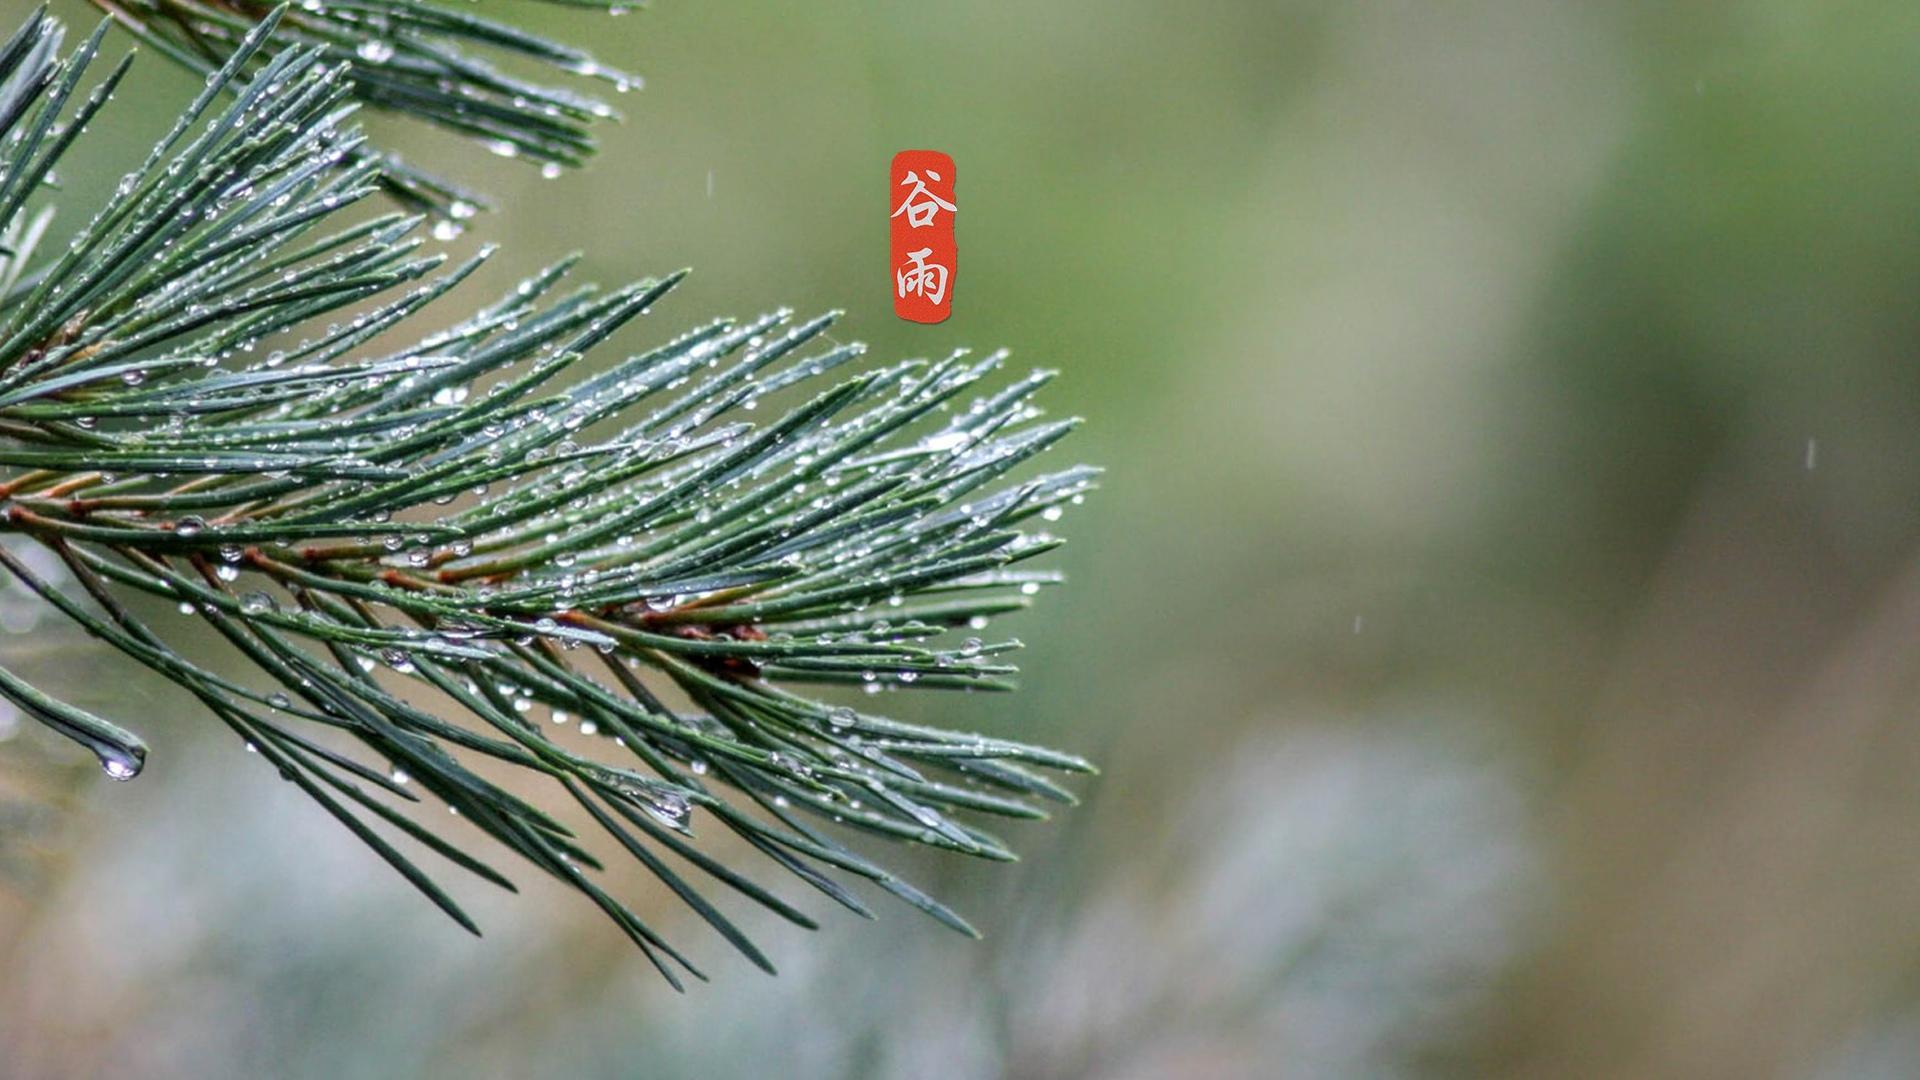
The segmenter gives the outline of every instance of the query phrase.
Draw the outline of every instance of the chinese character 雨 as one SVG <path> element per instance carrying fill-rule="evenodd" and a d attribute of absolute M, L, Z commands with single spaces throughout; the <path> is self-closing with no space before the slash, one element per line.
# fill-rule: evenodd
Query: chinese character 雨
<path fill-rule="evenodd" d="M 929 246 L 907 254 L 911 264 L 896 271 L 897 297 L 904 298 L 911 294 L 923 295 L 931 304 L 939 305 L 945 296 L 950 268 L 937 263 L 926 263 L 926 259 L 933 252 Z"/>
<path fill-rule="evenodd" d="M 926 184 L 914 170 L 908 170 L 900 186 L 912 185 L 913 189 L 890 217 L 898 217 L 903 213 L 907 214 L 910 226 L 916 229 L 931 225 L 942 208 L 950 212 L 957 210 L 955 205 L 942 199 L 927 188 Z M 925 175 L 936 182 L 941 179 L 939 174 L 929 169 Z"/>

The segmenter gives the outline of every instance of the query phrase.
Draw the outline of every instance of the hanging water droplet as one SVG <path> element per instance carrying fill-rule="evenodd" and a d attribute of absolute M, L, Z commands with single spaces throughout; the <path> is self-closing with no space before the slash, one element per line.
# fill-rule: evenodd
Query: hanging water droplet
<path fill-rule="evenodd" d="M 249 614 L 260 614 L 275 609 L 275 602 L 268 594 L 258 591 L 244 593 L 240 599 L 240 606 L 242 611 Z"/>

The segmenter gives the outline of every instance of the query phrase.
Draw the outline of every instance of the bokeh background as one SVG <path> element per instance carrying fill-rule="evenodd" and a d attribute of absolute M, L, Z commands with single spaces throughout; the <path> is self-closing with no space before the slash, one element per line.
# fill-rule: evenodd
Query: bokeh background
<path fill-rule="evenodd" d="M 769 980 L 638 878 L 633 899 L 717 977 L 672 994 L 588 903 L 522 874 L 520 898 L 463 890 L 489 936 L 472 940 L 184 701 L 0 593 L 3 662 L 145 732 L 155 753 L 139 783 L 110 784 L 66 745 L 0 717 L 0 1075 L 220 1077 L 1370 1077 L 1374 1076 L 1901 1077 L 1920 1075 L 1920 116 L 1920 8 L 1904 3 L 1170 3 L 1142 0 L 898 4 L 663 1 L 617 20 L 514 3 L 511 13 L 647 75 L 594 168 L 556 179 L 385 117 L 371 123 L 414 160 L 469 177 L 506 206 L 450 245 L 507 247 L 471 300 L 576 247 L 601 281 L 692 265 L 698 272 L 628 343 L 723 313 L 846 308 L 840 328 L 887 358 L 1008 344 L 1022 362 L 1064 370 L 1046 403 L 1091 421 L 1063 452 L 1110 468 L 1104 490 L 1062 523 L 1070 585 L 1020 621 L 1026 689 L 1012 699 L 892 699 L 899 711 L 1068 747 L 1102 762 L 1080 808 L 1015 832 L 1019 865 L 895 856 L 988 933 L 975 944 L 893 905 L 872 925 L 806 900 L 825 925 L 812 936 L 733 905 L 783 970 Z M 903 147 L 938 147 L 958 159 L 961 267 L 952 320 L 922 328 L 889 315 L 885 164 Z M 61 170 L 75 197 L 102 193 L 190 86 L 150 56 L 109 115 L 137 140 L 91 139 L 97 166 Z"/>

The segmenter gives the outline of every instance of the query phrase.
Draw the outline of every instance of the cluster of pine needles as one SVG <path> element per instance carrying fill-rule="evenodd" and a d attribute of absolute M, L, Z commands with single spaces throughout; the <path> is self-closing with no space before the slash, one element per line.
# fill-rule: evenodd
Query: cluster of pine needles
<path fill-rule="evenodd" d="M 457 189 L 396 171 L 354 125 L 358 104 L 398 106 L 543 162 L 575 163 L 597 102 L 508 80 L 448 44 L 479 41 L 595 75 L 607 72 L 585 56 L 467 16 L 394 0 L 313 0 L 288 10 L 176 0 L 105 0 L 112 18 L 66 56 L 58 23 L 37 12 L 0 49 L 0 517 L 0 568 L 109 647 L 178 687 L 464 927 L 474 922 L 403 845 L 511 890 L 507 875 L 418 817 L 435 802 L 601 907 L 676 987 L 687 958 L 596 880 L 602 863 L 575 829 L 513 790 L 542 779 L 758 966 L 768 959 L 688 878 L 694 871 L 807 928 L 813 919 L 695 843 L 695 834 L 730 833 L 811 888 L 864 915 L 860 878 L 966 933 L 960 916 L 843 842 L 859 832 L 1000 861 L 1013 856 L 983 821 L 1043 817 L 1038 802 L 1073 799 L 1048 773 L 1088 771 L 1081 758 L 1018 742 L 914 724 L 805 694 L 803 688 L 1007 690 L 1013 641 L 985 637 L 990 618 L 1020 609 L 1056 575 L 1024 566 L 1057 544 L 1044 528 L 1094 483 L 1095 470 L 1022 468 L 1071 430 L 1032 403 L 1050 374 L 1002 375 L 1000 354 L 870 366 L 828 334 L 834 315 L 712 320 L 635 355 L 608 356 L 607 339 L 661 303 L 683 274 L 607 289 L 568 284 L 571 260 L 531 274 L 501 297 L 448 318 L 443 300 L 490 256 L 452 262 L 418 234 L 432 218 L 415 206 L 370 213 L 396 189 L 444 211 Z M 68 241 L 47 244 L 57 193 L 53 166 L 106 108 L 128 65 L 88 75 L 114 21 L 206 77 L 175 125 Z M 111 777 L 132 778 L 148 757 L 140 737 L 0 670 L 0 695 L 93 752 Z M 19 542 L 45 546 L 62 572 L 19 556 Z M 412 333 L 431 304 L 437 332 Z"/>

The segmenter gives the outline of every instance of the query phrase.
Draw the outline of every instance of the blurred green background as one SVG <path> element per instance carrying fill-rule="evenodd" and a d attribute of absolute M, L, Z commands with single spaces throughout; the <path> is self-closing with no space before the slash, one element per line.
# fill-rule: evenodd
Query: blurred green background
<path fill-rule="evenodd" d="M 873 926 L 827 909 L 814 936 L 737 911 L 783 969 L 767 980 L 638 878 L 636 901 L 718 977 L 678 997 L 586 902 L 534 880 L 517 899 L 465 889 L 489 936 L 471 940 L 184 701 L 0 599 L 6 663 L 144 729 L 155 754 L 138 784 L 106 784 L 68 748 L 0 719 L 0 821 L 19 842 L 0 867 L 0 1072 L 3 1076 L 1210 1077 L 1446 1075 L 1907 1077 L 1920 1074 L 1920 9 L 1910 4 L 1165 3 L 1124 0 L 902 5 L 661 2 L 620 19 L 486 0 L 647 77 L 592 169 L 556 179 L 384 116 L 371 123 L 389 142 L 501 199 L 453 248 L 506 245 L 469 303 L 567 250 L 589 251 L 581 276 L 612 281 L 691 264 L 698 272 L 627 345 L 724 313 L 846 308 L 837 334 L 888 358 L 1007 344 L 1018 362 L 1064 370 L 1045 403 L 1091 420 L 1063 453 L 1109 467 L 1105 490 L 1061 524 L 1070 585 L 1011 628 L 1030 643 L 1017 697 L 893 701 L 901 711 L 1064 746 L 1103 763 L 1082 807 L 1016 832 L 1017 866 L 896 855 L 988 933 L 972 944 L 895 905 Z M 886 161 L 905 147 L 944 149 L 958 161 L 960 271 L 952 320 L 923 328 L 889 314 Z M 75 197 L 102 193 L 191 85 L 150 56 L 106 119 L 139 138 L 90 140 L 98 167 L 61 170 Z"/>

